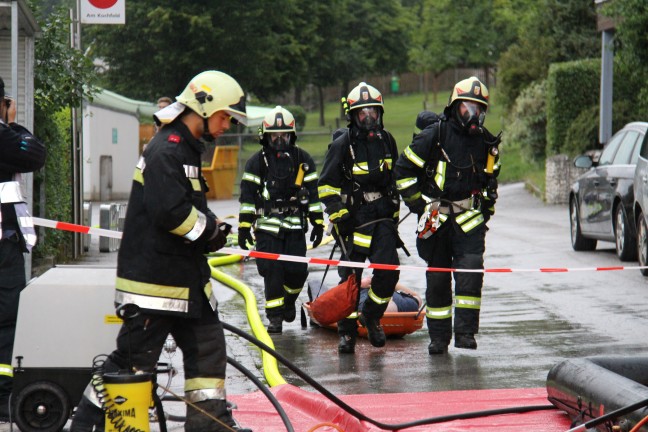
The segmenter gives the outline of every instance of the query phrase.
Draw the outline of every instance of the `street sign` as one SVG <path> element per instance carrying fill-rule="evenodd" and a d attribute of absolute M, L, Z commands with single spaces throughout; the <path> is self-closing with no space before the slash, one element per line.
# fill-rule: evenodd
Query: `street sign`
<path fill-rule="evenodd" d="M 125 4 L 126 0 L 80 0 L 81 23 L 86 24 L 125 24 Z"/>

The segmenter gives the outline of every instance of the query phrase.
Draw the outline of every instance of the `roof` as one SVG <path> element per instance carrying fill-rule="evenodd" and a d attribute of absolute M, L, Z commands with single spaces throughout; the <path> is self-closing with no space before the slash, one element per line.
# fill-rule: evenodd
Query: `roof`
<path fill-rule="evenodd" d="M 119 111 L 132 114 L 140 118 L 152 119 L 153 114 L 158 110 L 156 103 L 131 99 L 108 90 L 100 89 L 100 91 L 94 95 L 93 100 L 87 102 L 91 105 Z M 246 109 L 248 120 L 247 127 L 253 127 L 260 126 L 264 117 L 272 108 L 247 105 Z"/>

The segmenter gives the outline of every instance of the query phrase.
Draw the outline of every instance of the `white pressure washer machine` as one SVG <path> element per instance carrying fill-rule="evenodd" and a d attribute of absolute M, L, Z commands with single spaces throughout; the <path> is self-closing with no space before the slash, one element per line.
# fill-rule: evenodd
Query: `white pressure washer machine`
<path fill-rule="evenodd" d="M 82 266 L 59 266 L 51 269 L 30 283 L 21 293 L 13 355 L 14 385 L 12 394 L 13 416 L 21 432 L 56 432 L 62 429 L 82 395 L 91 378 L 93 359 L 98 354 L 110 354 L 115 348 L 115 341 L 123 320 L 115 316 L 114 299 L 116 268 Z"/>

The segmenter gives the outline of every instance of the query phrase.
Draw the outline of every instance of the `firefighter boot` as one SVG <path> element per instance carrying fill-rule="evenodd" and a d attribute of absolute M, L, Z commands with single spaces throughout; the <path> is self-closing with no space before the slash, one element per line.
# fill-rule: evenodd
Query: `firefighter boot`
<path fill-rule="evenodd" d="M 269 323 L 268 327 L 267 328 L 267 332 L 271 334 L 281 334 L 282 332 L 282 328 L 283 316 L 279 315 L 281 316 L 274 316 L 268 317 Z"/>
<path fill-rule="evenodd" d="M 380 319 L 376 318 L 368 317 L 363 314 L 359 318 L 362 325 L 367 328 L 368 337 L 371 344 L 375 347 L 383 347 L 386 342 L 386 337 L 382 327 L 380 323 Z"/>
<path fill-rule="evenodd" d="M 477 349 L 477 343 L 474 337 L 474 334 L 470 333 L 455 333 L 455 347 L 460 348 L 466 349 L 470 349 L 474 350 Z"/>
<path fill-rule="evenodd" d="M 194 408 L 190 405 L 187 406 L 187 415 L 185 425 L 185 432 L 230 432 L 233 430 L 239 432 L 252 432 L 251 429 L 241 427 L 234 419 L 231 413 L 231 409 L 225 400 L 216 400 L 212 399 L 196 403 L 195 406 L 209 414 L 210 416 Z M 215 417 L 218 421 L 215 420 L 209 416 Z"/>
<path fill-rule="evenodd" d="M 70 432 L 91 432 L 96 425 L 96 430 L 100 431 L 104 431 L 105 415 L 103 410 L 92 403 L 88 398 L 84 396 L 79 403 L 73 416 L 71 425 Z"/>
<path fill-rule="evenodd" d="M 448 348 L 448 342 L 444 340 L 438 339 L 432 339 L 429 345 L 428 344 L 428 349 L 429 355 L 434 355 L 443 354 L 447 352 Z"/>
<path fill-rule="evenodd" d="M 338 348 L 339 353 L 353 354 L 355 350 L 356 339 L 356 335 L 344 334 L 340 336 Z"/>

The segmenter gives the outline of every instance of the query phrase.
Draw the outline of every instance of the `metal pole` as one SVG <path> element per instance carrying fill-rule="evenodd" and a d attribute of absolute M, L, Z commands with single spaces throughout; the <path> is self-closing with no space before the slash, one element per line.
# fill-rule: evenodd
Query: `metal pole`
<path fill-rule="evenodd" d="M 82 101 L 80 107 L 72 107 L 71 111 L 72 115 L 72 175 L 73 179 L 72 186 L 72 215 L 73 223 L 78 224 L 82 224 L 83 212 L 83 177 L 82 124 L 81 120 L 82 110 Z M 76 1 L 76 10 L 70 8 L 70 46 L 74 49 L 80 50 L 80 5 L 79 0 Z M 73 257 L 78 258 L 83 252 L 83 247 L 81 235 L 77 233 L 73 233 Z"/>

